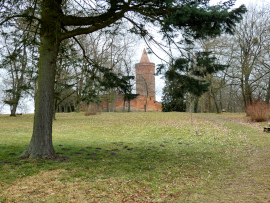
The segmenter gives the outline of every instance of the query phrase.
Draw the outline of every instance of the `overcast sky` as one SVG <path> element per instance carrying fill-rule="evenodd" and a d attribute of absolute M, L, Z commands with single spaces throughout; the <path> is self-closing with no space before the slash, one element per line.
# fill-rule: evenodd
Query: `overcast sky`
<path fill-rule="evenodd" d="M 270 0 L 236 0 L 236 2 L 235 6 L 238 7 L 243 4 L 248 5 L 250 3 L 264 3 L 269 4 L 270 2 Z M 215 4 L 216 3 L 220 2 L 224 2 L 227 0 L 211 0 L 211 3 Z"/>

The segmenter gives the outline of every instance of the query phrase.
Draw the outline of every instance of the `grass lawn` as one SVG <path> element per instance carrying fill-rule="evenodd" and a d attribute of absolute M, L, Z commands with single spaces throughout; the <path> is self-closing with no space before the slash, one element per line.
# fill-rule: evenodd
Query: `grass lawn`
<path fill-rule="evenodd" d="M 270 202 L 270 134 L 262 132 L 262 124 L 252 124 L 244 114 L 192 114 L 192 123 L 190 113 L 135 112 L 131 113 L 102 113 L 101 115 L 85 117 L 83 113 L 57 114 L 57 119 L 53 124 L 53 140 L 56 152 L 63 158 L 55 160 L 33 160 L 17 158 L 30 142 L 33 124 L 33 115 L 24 115 L 13 118 L 6 115 L 0 115 L 0 202 L 162 202 Z"/>

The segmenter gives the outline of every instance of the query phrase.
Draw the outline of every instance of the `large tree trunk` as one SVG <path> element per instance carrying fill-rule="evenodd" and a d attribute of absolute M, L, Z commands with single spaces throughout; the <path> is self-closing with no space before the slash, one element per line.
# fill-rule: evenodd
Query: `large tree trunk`
<path fill-rule="evenodd" d="M 52 123 L 54 103 L 54 87 L 55 73 L 57 54 L 58 48 L 55 44 L 51 43 L 49 39 L 43 38 L 41 42 L 40 53 L 39 80 L 38 78 L 38 88 L 35 106 L 34 126 L 32 138 L 30 144 L 20 157 L 25 158 L 49 158 L 55 156 L 55 152 L 52 143 Z"/>
<path fill-rule="evenodd" d="M 216 110 L 216 113 L 220 113 L 221 112 L 219 107 L 217 99 L 214 91 L 212 87 L 211 88 L 210 90 L 214 101 L 214 102 Z"/>
<path fill-rule="evenodd" d="M 250 75 L 248 74 L 246 74 L 245 77 L 245 85 L 244 83 L 245 87 L 245 96 L 246 106 L 245 105 L 246 109 L 252 102 L 252 92 L 251 87 L 249 83 L 249 79 Z"/>
<path fill-rule="evenodd" d="M 16 117 L 16 112 L 18 104 L 19 103 L 15 103 L 10 106 L 11 108 L 11 112 L 10 116 L 12 117 Z"/>
<path fill-rule="evenodd" d="M 35 103 L 35 111 L 33 132 L 31 140 L 29 145 L 24 152 L 19 156 L 22 158 L 51 158 L 55 157 L 55 153 L 54 148 L 52 142 L 52 123 L 54 103 L 54 87 L 56 68 L 56 63 L 60 41 L 58 39 L 58 33 L 60 36 L 60 23 L 58 23 L 59 13 L 59 6 L 61 5 L 61 1 L 44 0 L 42 6 L 42 16 L 41 33 L 40 54 L 38 78 L 38 88 L 37 95 Z"/>
<path fill-rule="evenodd" d="M 245 93 L 245 87 L 243 77 L 241 80 L 241 86 L 240 84 L 242 95 L 244 106 L 245 110 L 247 106 L 247 103 Z"/>

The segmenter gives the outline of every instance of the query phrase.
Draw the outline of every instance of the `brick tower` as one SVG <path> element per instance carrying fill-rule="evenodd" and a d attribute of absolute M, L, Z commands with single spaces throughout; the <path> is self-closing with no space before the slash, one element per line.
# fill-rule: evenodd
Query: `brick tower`
<path fill-rule="evenodd" d="M 147 96 L 151 98 L 149 99 L 154 99 L 155 102 L 155 65 L 154 63 L 150 63 L 148 56 L 145 49 L 144 48 L 143 53 L 140 62 L 140 63 L 135 64 L 136 74 L 136 94 L 138 94 L 141 96 Z"/>

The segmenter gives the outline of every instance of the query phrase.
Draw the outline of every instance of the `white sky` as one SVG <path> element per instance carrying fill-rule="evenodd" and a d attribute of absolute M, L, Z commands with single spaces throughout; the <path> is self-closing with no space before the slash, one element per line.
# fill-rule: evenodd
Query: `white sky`
<path fill-rule="evenodd" d="M 238 7 L 243 4 L 248 5 L 250 4 L 248 3 L 257 3 L 255 4 L 259 3 L 263 3 L 268 4 L 270 3 L 270 0 L 236 0 L 235 7 Z M 211 0 L 211 3 L 215 4 L 216 3 L 220 2 L 224 2 L 227 0 Z"/>

